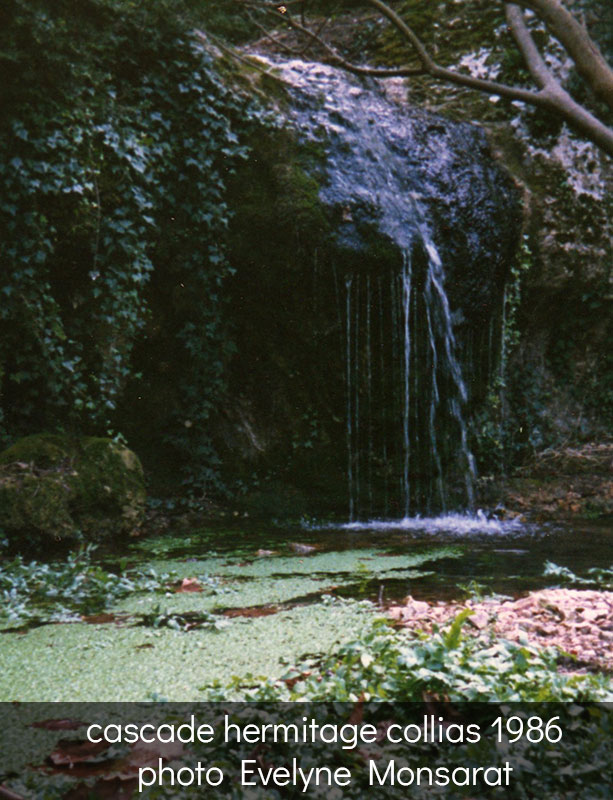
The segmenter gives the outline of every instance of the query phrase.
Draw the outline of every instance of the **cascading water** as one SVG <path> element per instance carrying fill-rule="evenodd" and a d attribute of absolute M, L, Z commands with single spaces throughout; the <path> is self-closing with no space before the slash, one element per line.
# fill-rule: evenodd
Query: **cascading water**
<path fill-rule="evenodd" d="M 403 251 L 403 264 L 373 286 L 369 275 L 348 276 L 345 286 L 345 333 L 349 507 L 351 519 L 376 513 L 406 517 L 417 511 L 448 509 L 448 489 L 453 473 L 463 475 L 465 505 L 473 506 L 474 460 L 468 448 L 467 425 L 463 414 L 467 393 L 458 357 L 450 309 L 443 282 L 442 264 L 433 245 L 429 242 L 416 266 L 409 250 Z M 383 496 L 383 503 L 376 507 L 372 499 Z"/>
<path fill-rule="evenodd" d="M 363 84 L 332 67 L 302 61 L 261 58 L 288 86 L 293 98 L 287 113 L 304 138 L 322 147 L 326 155 L 319 198 L 337 218 L 335 279 L 340 274 L 339 318 L 343 329 L 339 338 L 344 360 L 349 515 L 351 520 L 374 516 L 399 517 L 472 505 L 475 464 L 469 449 L 466 410 L 472 395 L 463 378 L 463 366 L 476 375 L 483 359 L 473 346 L 485 328 L 491 341 L 499 340 L 490 334 L 501 291 L 512 242 L 491 244 L 493 220 L 507 221 L 515 201 L 506 179 L 494 165 L 478 155 L 487 151 L 482 136 L 472 126 L 449 122 L 415 110 L 410 113 L 390 102 L 377 86 Z M 386 250 L 380 259 L 363 260 L 366 241 L 371 250 Z M 498 358 L 489 354 L 486 360 L 493 365 Z M 463 326 L 463 337 L 458 339 L 457 326 Z M 450 286 L 455 292 L 454 302 L 449 298 Z"/>

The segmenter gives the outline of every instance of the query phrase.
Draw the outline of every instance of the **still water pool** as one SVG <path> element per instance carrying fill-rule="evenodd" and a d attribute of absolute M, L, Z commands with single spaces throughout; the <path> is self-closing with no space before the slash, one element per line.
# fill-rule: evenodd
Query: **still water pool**
<path fill-rule="evenodd" d="M 463 596 L 465 587 L 472 582 L 482 585 L 484 590 L 513 596 L 552 584 L 552 578 L 542 575 L 547 560 L 568 568 L 583 577 L 591 567 L 609 567 L 613 561 L 613 521 L 567 524 L 531 524 L 515 520 L 493 520 L 480 512 L 475 515 L 453 514 L 430 518 L 415 517 L 398 520 L 375 520 L 349 523 L 329 522 L 290 525 L 263 523 L 243 519 L 213 524 L 180 537 L 176 535 L 135 543 L 131 555 L 187 560 L 216 555 L 247 564 L 267 560 L 267 574 L 272 574 L 276 563 L 286 576 L 293 570 L 297 578 L 305 573 L 336 576 L 342 560 L 346 565 L 344 585 L 337 590 L 341 596 L 367 596 L 387 603 L 400 600 L 409 594 L 421 599 L 451 599 Z M 424 574 L 408 578 L 404 574 L 407 556 L 413 556 Z M 398 559 L 398 576 L 392 564 Z M 385 573 L 379 568 L 385 558 Z"/>

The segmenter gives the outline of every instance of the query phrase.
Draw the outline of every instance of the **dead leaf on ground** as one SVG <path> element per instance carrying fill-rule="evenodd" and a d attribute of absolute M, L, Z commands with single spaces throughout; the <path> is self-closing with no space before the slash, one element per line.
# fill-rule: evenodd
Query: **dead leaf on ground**
<path fill-rule="evenodd" d="M 68 766 L 72 768 L 75 764 L 90 761 L 105 751 L 109 747 L 108 743 L 104 741 L 98 742 L 94 742 L 87 740 L 74 740 L 62 739 L 57 743 L 56 748 L 48 757 L 48 761 L 55 766 Z"/>
<path fill-rule="evenodd" d="M 255 618 L 273 615 L 279 612 L 279 608 L 276 606 L 269 606 L 254 606 L 238 608 L 232 608 L 226 609 L 222 612 L 223 616 L 230 618 L 240 617 Z"/>
<path fill-rule="evenodd" d="M 180 758 L 185 752 L 181 742 L 146 742 L 140 741 L 130 746 L 128 753 L 124 756 L 103 758 L 110 749 L 109 743 L 105 741 L 94 743 L 87 740 L 61 740 L 47 759 L 41 770 L 51 774 L 63 774 L 80 779 L 99 777 L 106 782 L 114 780 L 129 781 L 135 778 L 142 767 L 157 766 L 160 758 L 167 762 Z"/>
<path fill-rule="evenodd" d="M 119 625 L 129 620 L 129 615 L 119 615 L 111 613 L 101 613 L 99 614 L 83 616 L 80 619 L 87 624 L 103 624 L 114 623 Z"/>
<path fill-rule="evenodd" d="M 283 679 L 283 683 L 291 690 L 298 682 L 302 681 L 307 678 L 311 676 L 311 671 L 306 671 L 298 674 L 290 678 Z"/>
<path fill-rule="evenodd" d="M 179 586 L 175 590 L 176 593 L 203 592 L 203 588 L 196 578 L 184 578 Z"/>

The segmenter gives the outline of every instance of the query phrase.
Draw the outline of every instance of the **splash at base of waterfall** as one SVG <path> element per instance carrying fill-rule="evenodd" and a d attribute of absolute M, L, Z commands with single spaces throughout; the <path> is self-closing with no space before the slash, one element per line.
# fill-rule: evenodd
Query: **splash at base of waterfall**
<path fill-rule="evenodd" d="M 415 533 L 422 534 L 426 533 L 445 534 L 459 537 L 477 535 L 525 535 L 535 532 L 536 528 L 517 518 L 510 520 L 503 520 L 487 517 L 483 511 L 479 510 L 476 514 L 451 513 L 433 517 L 406 517 L 396 520 L 385 520 L 375 519 L 366 521 L 352 522 L 334 526 L 326 526 L 345 531 L 386 531 Z"/>

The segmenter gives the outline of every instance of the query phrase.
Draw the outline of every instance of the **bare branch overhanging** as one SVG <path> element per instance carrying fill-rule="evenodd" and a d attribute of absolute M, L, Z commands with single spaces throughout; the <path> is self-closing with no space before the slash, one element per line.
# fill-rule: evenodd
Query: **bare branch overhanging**
<path fill-rule="evenodd" d="M 323 37 L 323 26 L 317 31 L 311 29 L 301 16 L 300 22 L 291 11 L 295 5 L 305 8 L 302 0 L 290 0 L 284 3 L 272 3 L 267 0 L 237 0 L 241 5 L 254 9 L 264 10 L 274 18 L 285 23 L 297 33 L 322 48 L 330 62 L 354 74 L 375 77 L 408 77 L 423 75 L 474 90 L 522 102 L 547 110 L 562 119 L 577 132 L 597 145 L 604 152 L 613 157 L 613 130 L 585 107 L 575 101 L 547 67 L 532 36 L 524 15 L 524 9 L 533 12 L 545 25 L 549 33 L 559 41 L 575 64 L 578 72 L 597 97 L 613 110 L 613 71 L 581 22 L 557 0 L 517 0 L 513 3 L 504 3 L 507 21 L 510 30 L 536 86 L 535 90 L 476 77 L 439 65 L 428 51 L 424 43 L 412 27 L 384 0 L 364 0 L 365 4 L 370 6 L 389 21 L 407 44 L 417 65 L 389 68 L 375 68 L 349 61 Z"/>

